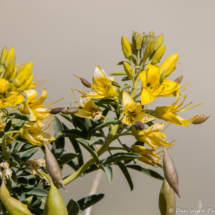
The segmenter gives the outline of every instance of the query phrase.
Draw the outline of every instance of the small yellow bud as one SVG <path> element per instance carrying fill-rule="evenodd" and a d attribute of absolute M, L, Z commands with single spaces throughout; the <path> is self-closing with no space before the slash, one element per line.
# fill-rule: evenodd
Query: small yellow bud
<path fill-rule="evenodd" d="M 7 66 L 7 67 L 4 73 L 3 77 L 4 79 L 9 80 L 12 75 L 14 71 L 15 65 L 15 59 L 12 59 Z"/>
<path fill-rule="evenodd" d="M 154 47 L 154 41 L 152 41 L 149 43 L 148 44 L 146 47 L 144 54 L 143 59 L 141 63 L 142 66 L 150 56 L 152 54 Z"/>
<path fill-rule="evenodd" d="M 30 62 L 28 63 L 21 68 L 20 71 L 17 75 L 13 82 L 16 87 L 18 87 L 22 86 L 22 85 L 30 76 L 33 69 L 33 62 Z"/>
<path fill-rule="evenodd" d="M 34 74 L 30 75 L 30 76 L 23 84 L 20 88 L 21 91 L 23 91 L 27 89 L 28 89 L 28 88 L 31 84 L 32 83 L 34 78 Z"/>
<path fill-rule="evenodd" d="M 142 43 L 142 39 L 143 39 L 141 34 L 138 33 L 136 36 L 135 45 L 136 43 L 136 49 L 139 50 L 141 49 Z"/>
<path fill-rule="evenodd" d="M 1 64 L 4 64 L 5 63 L 8 51 L 6 47 L 2 50 L 1 59 L 0 60 Z"/>
<path fill-rule="evenodd" d="M 7 57 L 6 58 L 5 65 L 7 68 L 10 63 L 10 61 L 14 59 L 15 58 L 14 53 L 15 55 L 15 51 L 14 47 L 11 47 L 8 51 Z"/>
<path fill-rule="evenodd" d="M 135 44 L 135 34 L 138 32 L 134 31 L 132 33 L 132 43 Z"/>
<path fill-rule="evenodd" d="M 165 51 L 166 47 L 166 45 L 161 45 L 163 46 L 160 46 L 153 56 L 152 59 L 151 65 L 152 64 L 157 64 L 159 62 L 163 55 Z"/>
<path fill-rule="evenodd" d="M 164 40 L 164 35 L 162 34 L 158 36 L 155 42 L 154 50 L 157 51 L 155 50 L 159 50 L 158 49 L 162 44 Z"/>
<path fill-rule="evenodd" d="M 142 35 L 143 40 L 142 38 L 142 46 L 145 46 L 147 41 L 147 36 L 144 32 Z"/>
<path fill-rule="evenodd" d="M 130 67 L 130 66 L 127 62 L 123 62 L 124 69 L 126 73 L 129 78 L 133 78 L 134 77 L 134 73 Z"/>
<path fill-rule="evenodd" d="M 130 59 L 132 54 L 131 46 L 129 41 L 128 40 L 124 35 L 121 39 L 122 49 L 122 50 L 124 54 L 126 59 Z"/>
<path fill-rule="evenodd" d="M 10 78 L 9 81 L 11 84 L 15 78 L 20 70 L 22 66 L 22 64 L 19 64 L 17 65 L 16 66 L 14 69 L 13 73 Z"/>
<path fill-rule="evenodd" d="M 168 57 L 166 59 L 160 66 L 160 70 L 163 69 L 167 69 L 165 74 L 165 78 L 167 78 L 174 70 L 178 60 L 179 56 L 179 54 L 177 53 L 172 55 L 171 55 Z"/>

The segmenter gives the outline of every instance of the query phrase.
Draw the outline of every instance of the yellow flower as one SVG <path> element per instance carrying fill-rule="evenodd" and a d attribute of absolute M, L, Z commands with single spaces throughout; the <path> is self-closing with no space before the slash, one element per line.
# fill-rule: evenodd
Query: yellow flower
<path fill-rule="evenodd" d="M 18 92 L 16 87 L 12 84 L 10 83 L 6 80 L 2 78 L 0 78 L 0 108 L 5 108 L 11 106 L 15 106 L 19 104 L 24 101 L 24 96 Z"/>
<path fill-rule="evenodd" d="M 141 104 L 144 105 L 149 103 L 153 101 L 159 96 L 175 96 L 176 92 L 179 88 L 180 87 L 179 84 L 173 81 L 169 80 L 164 80 L 161 82 L 160 83 L 161 76 L 159 68 L 155 66 L 149 64 L 148 63 L 147 68 L 145 71 L 141 72 L 139 76 L 142 82 L 142 86 L 143 88 L 141 94 Z"/>
<path fill-rule="evenodd" d="M 122 98 L 123 102 L 124 110 L 125 115 L 122 121 L 124 123 L 128 125 L 132 125 L 135 124 L 136 121 L 140 121 L 144 123 L 151 121 L 155 119 L 156 118 L 152 116 L 148 114 L 147 114 L 141 110 L 142 108 L 141 104 L 138 102 L 139 103 L 135 103 L 135 102 L 131 96 L 127 93 L 123 91 Z"/>
<path fill-rule="evenodd" d="M 98 120 L 102 117 L 102 110 L 98 108 L 94 102 L 89 98 L 82 98 L 81 101 L 81 107 L 84 109 L 80 109 L 80 107 L 78 111 L 79 112 L 73 113 L 77 116 L 85 118 L 89 118 L 93 119 Z"/>
<path fill-rule="evenodd" d="M 26 122 L 20 130 L 21 133 L 19 134 L 21 138 L 22 138 L 28 141 L 32 144 L 34 145 L 38 145 L 43 144 L 44 140 L 45 142 L 49 141 L 53 141 L 55 138 L 48 133 L 45 132 L 41 129 L 43 129 L 45 125 L 42 121 L 39 120 L 35 122 Z"/>
<path fill-rule="evenodd" d="M 161 158 L 158 154 L 160 153 L 156 153 L 155 150 L 146 148 L 146 147 L 138 145 L 132 145 L 131 149 L 136 153 L 142 155 L 140 156 L 142 157 L 137 159 L 145 163 L 150 165 L 155 166 L 157 165 L 160 160 L 161 162 Z"/>
<path fill-rule="evenodd" d="M 114 97 L 117 93 L 117 88 L 112 85 L 112 81 L 116 80 L 115 79 L 111 77 L 108 77 L 103 69 L 99 66 L 97 66 L 95 70 L 95 72 L 92 81 L 93 82 L 92 87 L 93 92 L 84 93 L 83 91 L 78 91 L 83 94 L 82 97 L 99 98 Z"/>
<path fill-rule="evenodd" d="M 133 127 L 132 128 L 132 132 L 134 133 L 135 137 L 138 141 L 146 143 L 148 145 L 155 150 L 156 149 L 162 146 L 161 145 L 161 144 L 165 146 L 166 147 L 171 146 L 171 143 L 167 142 L 164 138 L 166 138 L 166 135 L 159 131 L 163 128 L 164 124 L 162 123 L 155 123 L 155 124 L 148 128 L 149 129 L 137 130 Z"/>
<path fill-rule="evenodd" d="M 195 115 L 195 116 L 187 120 L 185 120 L 179 116 L 178 117 L 177 112 L 183 112 L 199 105 L 201 104 L 199 104 L 197 105 L 186 109 L 182 109 L 184 108 L 191 104 L 192 102 L 187 105 L 186 105 L 183 107 L 181 107 L 183 104 L 185 100 L 187 95 L 185 95 L 183 101 L 179 104 L 177 106 L 180 96 L 178 91 L 176 101 L 171 105 L 164 106 L 158 107 L 157 106 L 154 113 L 156 118 L 162 119 L 168 122 L 173 123 L 177 125 L 181 125 L 189 127 L 188 123 L 192 123 L 192 121 L 202 116 Z"/>

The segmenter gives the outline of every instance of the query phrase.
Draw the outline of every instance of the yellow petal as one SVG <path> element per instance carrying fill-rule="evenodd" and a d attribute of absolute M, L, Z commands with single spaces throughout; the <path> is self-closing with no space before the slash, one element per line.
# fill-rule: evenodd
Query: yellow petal
<path fill-rule="evenodd" d="M 36 100 L 30 103 L 33 105 L 42 105 L 47 96 L 47 90 L 45 89 L 43 89 L 43 91 L 40 97 Z"/>
<path fill-rule="evenodd" d="M 100 86 L 105 86 L 109 84 L 110 82 L 110 81 L 104 70 L 99 66 L 97 66 L 94 73 L 93 82 L 96 82 L 94 83 Z"/>
<path fill-rule="evenodd" d="M 129 109 L 133 110 L 136 106 L 135 102 L 131 96 L 127 93 L 124 91 L 123 90 L 122 101 L 123 99 L 123 104 L 125 112 L 127 112 L 128 108 Z"/>
<path fill-rule="evenodd" d="M 28 104 L 32 102 L 32 101 L 36 99 L 37 95 L 38 95 L 36 90 L 32 89 L 24 91 L 26 93 L 27 97 L 26 104 Z"/>
<path fill-rule="evenodd" d="M 144 105 L 149 103 L 155 100 L 156 98 L 156 96 L 151 93 L 152 92 L 146 91 L 148 90 L 144 88 L 141 93 L 141 104 Z"/>

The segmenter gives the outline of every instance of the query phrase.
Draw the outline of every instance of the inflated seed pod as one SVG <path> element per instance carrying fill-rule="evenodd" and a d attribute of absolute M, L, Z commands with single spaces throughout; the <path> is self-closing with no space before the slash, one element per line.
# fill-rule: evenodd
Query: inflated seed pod
<path fill-rule="evenodd" d="M 63 110 L 62 113 L 67 114 L 73 114 L 77 112 L 78 112 L 79 108 L 77 107 L 71 107 L 73 108 L 65 109 Z"/>
<path fill-rule="evenodd" d="M 63 108 L 59 107 L 57 108 L 55 108 L 51 109 L 50 113 L 52 114 L 56 114 L 61 113 L 64 108 L 63 106 Z"/>
<path fill-rule="evenodd" d="M 68 215 L 68 212 L 65 204 L 58 190 L 55 186 L 53 182 L 49 176 L 44 173 L 42 174 L 48 179 L 50 183 L 50 187 L 48 195 L 46 201 L 43 214 L 46 215 Z"/>
<path fill-rule="evenodd" d="M 160 191 L 159 198 L 159 207 L 161 215 L 175 215 L 176 213 L 176 212 L 175 194 L 172 188 L 170 186 L 166 179 L 164 177 L 164 180 Z"/>
<path fill-rule="evenodd" d="M 5 184 L 5 171 L 3 171 L 2 183 L 0 189 L 0 199 L 2 203 L 10 215 L 32 215 L 32 213 L 28 210 L 27 205 L 24 204 L 18 200 L 12 197 L 9 192 Z"/>
<path fill-rule="evenodd" d="M 81 78 L 80 79 L 81 81 L 84 86 L 88 88 L 91 88 L 91 83 L 86 80 L 87 79 Z"/>
<path fill-rule="evenodd" d="M 57 161 L 55 157 L 49 149 L 46 143 L 44 141 L 45 149 L 45 155 L 46 167 L 49 174 L 52 178 L 53 179 L 65 190 L 66 190 L 66 189 L 63 183 L 62 174 L 61 170 Z"/>
<path fill-rule="evenodd" d="M 178 182 L 178 175 L 172 160 L 165 147 L 163 147 L 164 151 L 163 160 L 163 165 L 164 173 L 165 177 L 169 184 L 175 192 L 179 197 L 180 198 L 178 187 L 179 183 Z"/>
<path fill-rule="evenodd" d="M 136 121 L 135 124 L 135 128 L 139 130 L 143 130 L 145 126 L 144 127 L 144 123 L 140 121 Z"/>
<path fill-rule="evenodd" d="M 196 124 L 195 125 L 204 123 L 210 116 L 205 117 L 207 116 L 203 116 L 201 117 L 200 117 L 196 119 L 193 121 L 192 120 L 192 124 Z"/>
<path fill-rule="evenodd" d="M 177 83 L 180 84 L 183 78 L 183 76 L 180 76 L 173 81 Z"/>

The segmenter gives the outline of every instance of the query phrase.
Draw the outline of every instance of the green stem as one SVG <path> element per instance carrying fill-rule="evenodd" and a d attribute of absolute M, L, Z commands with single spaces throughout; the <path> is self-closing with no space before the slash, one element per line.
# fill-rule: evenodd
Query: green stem
<path fill-rule="evenodd" d="M 115 150 L 125 150 L 126 152 L 126 149 L 122 147 L 108 147 L 109 152 L 110 151 Z"/>
<path fill-rule="evenodd" d="M 18 106 L 17 108 L 11 109 L 8 111 L 10 113 L 14 111 L 19 110 Z"/>
<path fill-rule="evenodd" d="M 114 135 L 117 137 L 124 136 L 135 135 L 132 133 L 121 133 Z"/>

